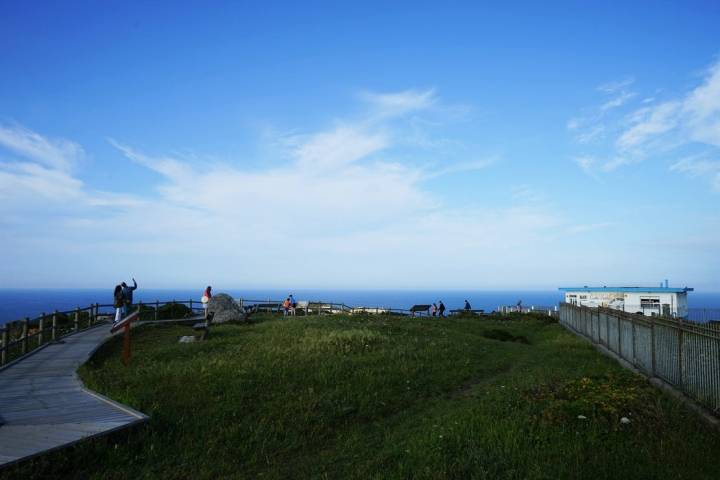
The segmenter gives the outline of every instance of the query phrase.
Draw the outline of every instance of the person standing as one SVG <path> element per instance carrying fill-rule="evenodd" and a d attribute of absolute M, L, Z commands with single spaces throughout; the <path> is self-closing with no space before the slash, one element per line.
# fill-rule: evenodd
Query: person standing
<path fill-rule="evenodd" d="M 297 303 L 292 294 L 289 295 L 290 305 L 290 314 L 294 316 L 295 316 Z"/>
<path fill-rule="evenodd" d="M 290 303 L 290 299 L 288 296 L 283 303 L 284 315 L 284 317 L 287 317 L 289 313 L 291 302 Z"/>
<path fill-rule="evenodd" d="M 203 305 L 204 313 L 204 319 L 207 320 L 208 314 L 208 312 L 209 302 L 212 297 L 212 293 L 211 292 L 212 288 L 211 286 L 207 286 L 201 298 L 201 301 Z"/>
<path fill-rule="evenodd" d="M 132 287 L 128 286 L 124 281 L 121 285 L 122 287 L 122 291 L 124 302 L 125 316 L 129 315 L 133 302 L 133 291 L 137 289 L 137 284 L 134 278 L 132 278 L 133 283 Z"/>
<path fill-rule="evenodd" d="M 446 308 L 443 302 L 440 300 L 438 303 L 438 311 L 439 315 L 438 316 L 442 318 L 443 316 L 444 318 L 444 313 Z"/>
<path fill-rule="evenodd" d="M 113 325 L 119 322 L 122 318 L 122 314 L 124 306 L 124 301 L 122 285 L 119 284 L 114 287 L 113 301 L 113 305 L 115 309 L 115 317 L 113 321 Z"/>
<path fill-rule="evenodd" d="M 467 299 L 463 302 L 465 302 L 464 309 L 467 313 L 468 312 L 471 310 L 471 307 Z"/>

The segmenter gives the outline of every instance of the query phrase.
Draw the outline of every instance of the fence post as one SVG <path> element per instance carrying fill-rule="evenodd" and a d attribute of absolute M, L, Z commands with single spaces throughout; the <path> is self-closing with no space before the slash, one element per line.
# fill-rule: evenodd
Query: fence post
<path fill-rule="evenodd" d="M 159 302 L 157 299 L 155 303 L 154 320 L 157 321 L 158 321 L 158 314 L 159 306 Z"/>
<path fill-rule="evenodd" d="M 52 318 L 52 326 L 51 337 L 52 341 L 56 341 L 57 337 L 57 310 L 54 311 Z"/>
<path fill-rule="evenodd" d="M 78 306 L 76 309 L 74 321 L 74 330 L 76 333 L 79 329 L 80 308 L 79 306 Z"/>
<path fill-rule="evenodd" d="M 621 330 L 621 317 L 619 314 L 617 318 L 618 342 L 618 349 L 617 353 L 622 359 L 622 354 L 621 341 L 622 337 Z"/>
<path fill-rule="evenodd" d="M 28 349 L 28 329 L 29 319 L 26 317 L 22 322 L 22 335 L 21 352 L 23 355 L 27 353 Z"/>
<path fill-rule="evenodd" d="M 1 340 L 2 350 L 0 353 L 0 366 L 5 365 L 7 358 L 8 336 L 8 331 L 7 326 L 2 326 L 2 333 Z"/>
<path fill-rule="evenodd" d="M 636 363 L 636 328 L 635 319 L 633 316 L 631 325 L 632 331 L 632 360 L 631 362 L 634 366 Z"/>
<path fill-rule="evenodd" d="M 655 319 L 651 317 L 651 349 L 652 373 L 653 377 L 656 376 L 656 367 L 655 344 Z"/>
<path fill-rule="evenodd" d="M 38 330 L 38 347 L 42 345 L 43 344 L 43 340 L 44 320 L 44 316 L 39 317 Z"/>
<path fill-rule="evenodd" d="M 678 322 L 678 357 L 679 379 L 679 386 L 681 391 L 685 391 L 684 387 L 683 378 L 683 324 L 682 317 L 679 317 Z"/>

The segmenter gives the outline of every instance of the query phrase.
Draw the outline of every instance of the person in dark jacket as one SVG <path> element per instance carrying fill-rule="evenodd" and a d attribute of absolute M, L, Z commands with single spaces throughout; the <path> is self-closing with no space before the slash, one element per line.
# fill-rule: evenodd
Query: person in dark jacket
<path fill-rule="evenodd" d="M 439 300 L 438 305 L 438 316 L 440 317 L 444 317 L 444 313 L 446 308 L 443 302 Z"/>
<path fill-rule="evenodd" d="M 137 284 L 134 278 L 132 280 L 134 285 L 132 287 L 128 286 L 124 281 L 121 285 L 122 287 L 122 293 L 124 301 L 125 315 L 129 315 L 133 302 L 133 291 L 137 289 Z"/>
<path fill-rule="evenodd" d="M 464 310 L 466 311 L 470 311 L 471 309 L 471 307 L 467 299 L 465 301 Z"/>
<path fill-rule="evenodd" d="M 114 288 L 113 299 L 113 305 L 115 309 L 115 317 L 113 321 L 113 325 L 118 322 L 122 319 L 122 311 L 124 306 L 124 302 L 122 286 L 119 284 Z"/>

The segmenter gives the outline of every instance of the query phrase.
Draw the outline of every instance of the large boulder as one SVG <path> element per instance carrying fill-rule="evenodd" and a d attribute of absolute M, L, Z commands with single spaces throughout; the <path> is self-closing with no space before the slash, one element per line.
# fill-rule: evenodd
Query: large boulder
<path fill-rule="evenodd" d="M 212 323 L 241 322 L 246 322 L 246 316 L 243 310 L 234 300 L 230 295 L 222 293 L 212 296 L 209 302 L 208 309 L 210 313 L 214 313 Z"/>

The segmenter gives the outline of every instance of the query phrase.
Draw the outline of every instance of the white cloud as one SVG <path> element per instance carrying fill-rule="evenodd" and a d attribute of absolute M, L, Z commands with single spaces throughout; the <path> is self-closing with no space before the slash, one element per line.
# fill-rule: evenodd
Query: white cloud
<path fill-rule="evenodd" d="M 713 160 L 705 158 L 701 156 L 685 157 L 672 165 L 669 170 L 673 171 L 683 173 L 692 177 L 701 177 L 709 180 L 714 190 L 720 192 L 720 160 Z"/>
<path fill-rule="evenodd" d="M 437 100 L 434 88 L 425 90 L 406 90 L 401 92 L 389 93 L 383 93 L 363 92 L 360 96 L 363 100 L 373 107 L 378 115 L 383 116 L 400 116 L 412 112 L 426 109 L 436 103 Z"/>
<path fill-rule="evenodd" d="M 640 162 L 649 158 L 666 157 L 682 152 L 686 157 L 688 152 L 707 150 L 710 156 L 720 156 L 720 61 L 709 67 L 699 85 L 684 94 L 657 103 L 654 97 L 644 97 L 639 108 L 625 112 L 618 121 L 600 114 L 582 119 L 572 119 L 568 124 L 568 129 L 573 132 L 577 142 L 585 145 L 606 138 L 613 142 L 608 144 L 598 143 L 597 147 L 602 150 L 601 156 L 609 156 L 611 160 L 604 162 L 589 162 L 583 159 L 575 162 L 587 173 L 592 169 L 607 172 L 614 171 L 620 167 Z M 598 88 L 602 92 L 616 95 L 601 106 L 599 111 L 606 113 L 612 110 L 620 110 L 635 94 L 624 90 L 632 81 L 628 80 L 604 85 Z M 699 169 L 707 167 L 707 161 L 683 159 L 674 163 L 671 170 L 692 175 Z M 718 182 L 712 175 L 714 185 Z"/>
<path fill-rule="evenodd" d="M 62 139 L 49 139 L 18 125 L 8 126 L 0 126 L 0 148 L 4 148 L 17 155 L 54 169 L 66 171 L 70 170 L 78 161 L 84 157 L 84 150 L 77 143 Z"/>
<path fill-rule="evenodd" d="M 592 157 L 588 156 L 581 156 L 573 159 L 574 162 L 587 174 L 593 173 L 593 168 L 596 163 L 596 159 Z"/>
<path fill-rule="evenodd" d="M 600 110 L 605 111 L 622 106 L 629 100 L 636 96 L 636 94 L 632 92 L 621 92 L 621 93 L 608 101 L 601 105 Z"/>
<path fill-rule="evenodd" d="M 616 81 L 608 82 L 597 87 L 597 90 L 606 93 L 612 94 L 625 89 L 627 87 L 633 84 L 635 81 L 634 77 L 629 77 Z"/>
<path fill-rule="evenodd" d="M 293 153 L 301 167 L 311 170 L 323 170 L 346 166 L 364 158 L 387 147 L 390 142 L 384 133 L 371 133 L 355 126 L 340 126 L 330 131 L 319 133 L 311 136 L 304 142 L 299 145 Z"/>

